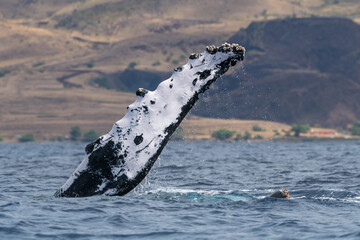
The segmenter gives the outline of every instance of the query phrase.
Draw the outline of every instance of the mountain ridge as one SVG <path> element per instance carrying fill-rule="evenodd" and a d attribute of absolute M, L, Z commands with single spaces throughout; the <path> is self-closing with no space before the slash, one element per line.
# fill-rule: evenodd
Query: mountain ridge
<path fill-rule="evenodd" d="M 220 110 L 224 101 L 228 103 L 232 101 L 241 103 L 246 101 L 251 103 L 233 107 L 238 113 L 223 111 L 223 116 L 244 119 L 263 119 L 291 123 L 304 123 L 329 127 L 344 127 L 360 118 L 360 107 L 358 99 L 360 99 L 360 26 L 350 20 L 338 18 L 301 18 L 252 23 L 248 28 L 238 31 L 229 41 L 242 42 L 247 46 L 247 60 L 244 64 L 247 76 L 243 75 L 245 82 L 239 91 L 239 80 L 234 77 L 228 77 L 220 90 L 231 89 L 229 94 L 225 95 L 225 99 L 216 99 L 216 93 L 209 97 L 208 103 L 214 112 L 206 112 L 200 108 L 196 109 L 195 113 L 202 116 L 219 116 L 215 113 Z"/>
<path fill-rule="evenodd" d="M 192 52 L 201 52 L 206 45 L 218 45 L 230 39 L 241 28 L 246 29 L 251 22 L 267 21 L 277 19 L 319 16 L 343 16 L 360 23 L 360 2 L 351 0 L 337 2 L 320 0 L 291 2 L 278 0 L 255 1 L 251 0 L 237 1 L 200 0 L 195 2 L 183 0 L 179 1 L 150 1 L 156 5 L 142 5 L 135 11 L 110 17 L 106 10 L 98 12 L 103 4 L 130 4 L 137 6 L 138 1 L 113 0 L 67 0 L 63 1 L 49 0 L 2 0 L 0 7 L 0 135 L 8 137 L 31 131 L 45 138 L 67 134 L 73 125 L 81 125 L 86 130 L 92 128 L 104 133 L 125 112 L 126 106 L 134 100 L 134 94 L 103 88 L 93 80 L 106 77 L 111 87 L 118 87 L 123 90 L 130 91 L 137 87 L 132 76 L 124 73 L 132 73 L 139 77 L 148 71 L 159 77 L 158 82 L 169 76 L 172 69 L 184 63 L 187 56 Z M 256 62 L 251 60 L 252 56 L 260 57 L 261 49 L 248 51 L 247 64 L 237 72 L 243 80 L 244 89 L 238 93 L 245 95 L 251 95 L 262 89 L 253 84 L 258 76 L 252 72 L 251 67 L 257 67 Z M 63 18 L 75 19 L 81 11 L 101 13 L 92 19 L 84 19 L 86 29 L 56 26 Z M 263 117 L 264 110 L 254 111 L 255 101 L 251 96 L 243 103 L 253 109 L 247 110 L 248 118 Z M 299 71 L 317 75 L 322 79 L 326 76 L 312 69 L 277 69 L 275 71 L 294 72 Z M 235 84 L 237 81 L 220 81 L 216 87 L 223 92 L 222 96 L 226 97 L 226 88 L 230 89 L 229 83 Z M 203 97 L 203 106 L 209 106 L 211 98 L 207 95 Z M 337 106 L 340 112 L 347 108 L 350 104 L 343 102 Z M 262 101 L 274 105 L 279 103 L 275 98 L 269 98 Z M 122 76 L 126 84 L 116 84 L 116 80 Z M 215 94 L 212 99 L 220 102 L 212 107 L 220 107 L 221 102 Z M 278 108 L 270 108 L 278 117 Z M 230 111 L 223 111 L 224 116 L 230 116 Z M 232 106 L 233 112 L 239 111 L 237 107 Z M 239 43 L 247 47 L 240 38 Z M 150 83 L 149 89 L 156 84 Z M 99 116 L 108 116 L 100 120 Z M 280 64 L 289 65 L 288 61 Z M 263 77 L 269 73 L 263 72 Z M 356 119 L 355 115 L 349 119 Z"/>

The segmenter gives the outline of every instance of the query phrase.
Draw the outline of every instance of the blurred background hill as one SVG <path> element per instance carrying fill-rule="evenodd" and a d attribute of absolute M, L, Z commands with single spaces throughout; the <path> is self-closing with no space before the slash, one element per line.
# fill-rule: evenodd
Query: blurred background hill
<path fill-rule="evenodd" d="M 78 125 L 85 129 L 94 129 L 105 134 L 115 121 L 121 118 L 126 108 L 135 98 L 133 91 L 139 87 L 154 89 L 159 82 L 170 76 L 172 69 L 185 63 L 191 52 L 203 52 L 205 45 L 217 45 L 226 41 L 239 43 L 247 48 L 247 58 L 242 67 L 232 70 L 205 95 L 192 114 L 204 117 L 228 118 L 277 121 L 288 124 L 303 123 L 324 127 L 345 128 L 360 118 L 360 27 L 360 2 L 356 0 L 294 0 L 290 1 L 276 0 L 201 0 L 195 1 L 151 0 L 147 1 L 131 0 L 0 0 L 0 135 L 11 140 L 16 135 L 31 132 L 45 140 L 55 136 L 67 134 L 72 126 Z"/>

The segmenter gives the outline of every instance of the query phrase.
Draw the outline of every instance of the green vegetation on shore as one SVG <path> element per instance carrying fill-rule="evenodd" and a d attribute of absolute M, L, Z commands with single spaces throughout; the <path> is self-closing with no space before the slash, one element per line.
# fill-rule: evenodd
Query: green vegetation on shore
<path fill-rule="evenodd" d="M 176 130 L 172 135 L 171 140 L 205 140 L 234 141 L 246 141 L 250 140 L 261 141 L 320 141 L 343 140 L 359 140 L 360 128 L 360 121 L 356 122 L 346 130 L 339 130 L 316 127 L 311 128 L 311 133 L 309 125 L 289 125 L 272 122 L 259 121 L 237 120 L 213 119 L 195 117 L 186 120 Z M 98 128 L 83 130 L 77 124 L 68 129 L 68 134 L 50 134 L 42 135 L 37 132 L 36 138 L 41 141 L 81 141 L 90 142 L 95 140 L 99 137 Z M 11 142 L 15 140 L 22 142 L 36 141 L 34 134 L 30 133 L 21 136 L 13 137 L 9 135 L 5 135 L 5 137 L 0 137 L 0 141 Z"/>
<path fill-rule="evenodd" d="M 235 136 L 234 141 L 248 140 L 252 139 L 261 140 L 265 138 L 262 135 L 258 134 L 253 137 L 251 133 L 249 131 L 245 131 L 243 134 L 239 133 L 236 133 L 236 131 L 225 129 L 221 129 L 213 132 L 212 135 L 213 138 L 219 140 L 227 140 L 232 139 L 235 134 Z M 259 128 L 261 129 L 260 126 Z"/>
<path fill-rule="evenodd" d="M 350 130 L 352 135 L 356 136 L 360 136 L 360 121 L 356 121 L 358 122 L 355 122 L 352 126 Z"/>
<path fill-rule="evenodd" d="M 357 137 L 353 138 L 345 133 L 341 133 L 338 131 L 330 129 L 313 128 L 310 134 L 311 127 L 308 125 L 293 124 L 291 129 L 282 129 L 280 134 L 279 129 L 266 130 L 265 128 L 262 128 L 258 125 L 253 125 L 251 129 L 253 131 L 245 130 L 239 132 L 233 131 L 235 130 L 222 129 L 214 131 L 211 135 L 213 139 L 226 141 L 227 140 L 233 140 L 237 141 L 246 140 L 262 140 L 266 139 L 270 140 L 297 141 L 308 141 L 325 140 L 358 139 Z M 356 122 L 351 129 L 353 135 L 360 134 L 360 121 Z M 259 132 L 263 132 L 261 134 L 255 132 Z M 302 134 L 309 133 L 305 135 L 299 135 Z"/>
<path fill-rule="evenodd" d="M 98 133 L 94 130 L 89 130 L 89 131 L 84 133 L 83 141 L 87 141 L 91 142 L 97 139 L 100 135 L 99 133 Z"/>
<path fill-rule="evenodd" d="M 219 129 L 221 130 L 217 130 L 212 133 L 212 137 L 219 140 L 224 140 L 229 139 L 234 136 L 234 134 L 237 132 L 235 131 L 224 129 Z"/>
<path fill-rule="evenodd" d="M 293 125 L 292 126 L 292 127 L 290 131 L 293 132 L 294 132 L 294 136 L 297 137 L 301 136 L 300 135 L 300 133 L 305 133 L 309 131 L 310 130 L 310 126 L 309 125 L 305 125 L 295 124 Z"/>
<path fill-rule="evenodd" d="M 49 140 L 52 141 L 56 141 L 61 142 L 65 140 L 65 136 L 55 136 L 57 137 L 53 137 Z"/>
<path fill-rule="evenodd" d="M 19 138 L 19 142 L 34 142 L 35 140 L 35 138 L 33 134 L 32 133 L 28 133 L 24 135 Z"/>
<path fill-rule="evenodd" d="M 97 139 L 100 135 L 99 133 L 92 129 L 88 131 L 83 134 L 82 133 L 81 128 L 78 126 L 73 126 L 70 131 L 70 140 L 75 141 L 81 140 L 86 141 L 93 141 Z M 82 138 L 80 137 L 83 136 Z"/>
<path fill-rule="evenodd" d="M 70 135 L 70 139 L 74 141 L 78 140 L 81 136 L 82 135 L 81 130 L 79 126 L 74 126 L 71 128 Z"/>
<path fill-rule="evenodd" d="M 246 140 L 248 140 L 252 138 L 252 136 L 250 132 L 246 131 L 245 132 L 243 139 Z"/>
<path fill-rule="evenodd" d="M 255 125 L 252 127 L 253 131 L 260 132 L 258 131 L 263 131 L 263 130 L 259 125 Z"/>

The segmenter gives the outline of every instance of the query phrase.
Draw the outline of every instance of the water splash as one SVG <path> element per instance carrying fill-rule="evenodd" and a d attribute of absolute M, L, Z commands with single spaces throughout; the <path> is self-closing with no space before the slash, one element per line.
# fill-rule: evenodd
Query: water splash
<path fill-rule="evenodd" d="M 160 188 L 148 191 L 143 194 L 149 198 L 164 200 L 170 200 L 178 202 L 230 202 L 228 201 L 235 202 L 239 202 L 239 201 L 243 202 L 257 199 L 245 191 L 241 191 L 223 190 L 197 190 L 191 189 L 173 188 L 169 187 L 167 188 Z"/>

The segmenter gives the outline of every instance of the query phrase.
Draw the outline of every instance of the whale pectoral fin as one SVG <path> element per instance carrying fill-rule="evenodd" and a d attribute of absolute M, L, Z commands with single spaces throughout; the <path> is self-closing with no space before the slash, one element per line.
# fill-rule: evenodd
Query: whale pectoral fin
<path fill-rule="evenodd" d="M 140 88 L 136 93 L 137 97 L 135 102 L 129 106 L 125 116 L 113 125 L 111 131 L 94 142 L 87 145 L 85 149 L 86 154 L 84 159 L 74 173 L 56 194 L 56 196 L 75 197 L 81 197 L 101 194 L 112 195 L 124 195 L 133 189 L 145 178 L 178 126 L 199 98 L 199 94 L 205 92 L 210 86 L 214 82 L 232 66 L 245 57 L 245 49 L 237 44 L 230 44 L 226 43 L 219 47 L 209 46 L 203 53 L 191 55 L 188 63 L 175 69 L 171 77 L 159 84 L 155 92 Z"/>

